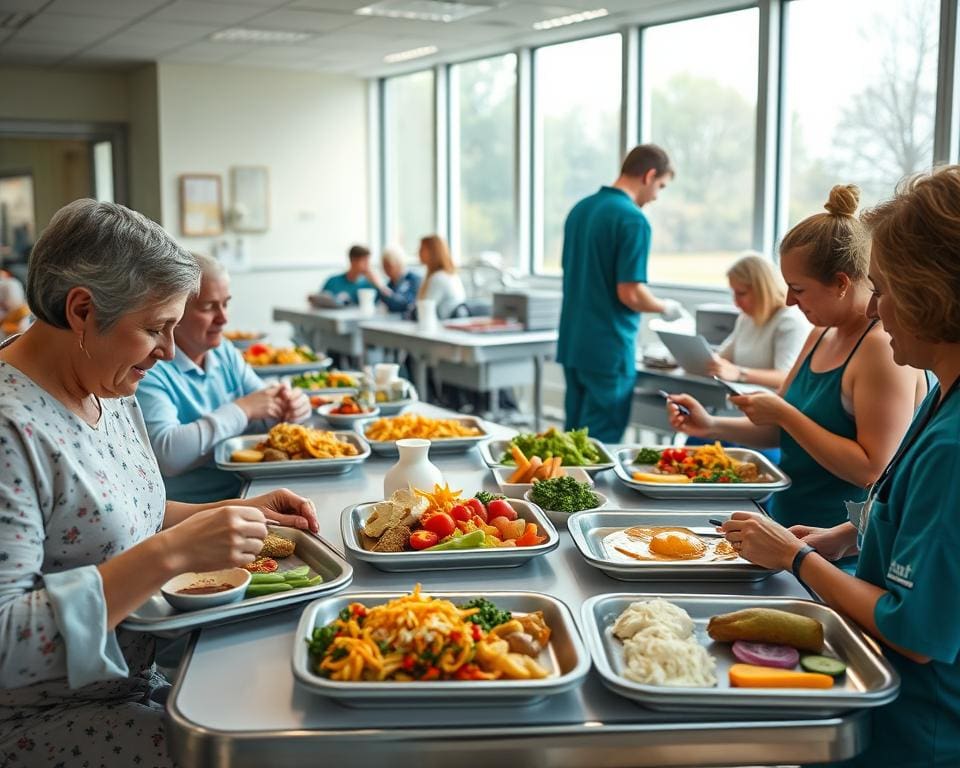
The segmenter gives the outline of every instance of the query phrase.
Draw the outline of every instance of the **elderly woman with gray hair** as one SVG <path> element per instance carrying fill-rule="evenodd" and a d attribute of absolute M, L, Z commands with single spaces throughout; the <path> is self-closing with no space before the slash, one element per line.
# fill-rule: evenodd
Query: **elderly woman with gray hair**
<path fill-rule="evenodd" d="M 30 259 L 26 298 L 37 321 L 24 334 L 9 338 L 0 349 L 0 646 L 0 763 L 19 765 L 169 765 L 161 720 L 167 683 L 155 670 L 151 638 L 117 629 L 120 622 L 174 575 L 187 571 L 205 571 L 251 563 L 260 549 L 268 521 L 290 514 L 306 517 L 315 530 L 313 503 L 284 490 L 251 499 L 196 505 L 166 502 L 163 484 L 134 394 L 149 369 L 159 360 L 173 357 L 173 332 L 189 296 L 197 290 L 199 271 L 196 261 L 152 221 L 119 205 L 80 199 L 58 211 L 38 241 Z"/>

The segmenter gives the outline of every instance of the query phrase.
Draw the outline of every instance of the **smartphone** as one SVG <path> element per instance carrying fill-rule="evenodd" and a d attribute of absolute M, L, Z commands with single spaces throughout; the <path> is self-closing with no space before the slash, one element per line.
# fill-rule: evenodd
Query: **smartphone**
<path fill-rule="evenodd" d="M 711 377 L 731 394 L 737 396 L 741 396 L 749 393 L 750 392 L 739 387 L 735 384 L 722 379 L 717 376 Z"/>

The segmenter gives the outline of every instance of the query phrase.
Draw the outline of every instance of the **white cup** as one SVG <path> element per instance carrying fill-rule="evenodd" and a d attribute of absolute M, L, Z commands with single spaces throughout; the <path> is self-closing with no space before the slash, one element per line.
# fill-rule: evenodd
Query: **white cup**
<path fill-rule="evenodd" d="M 391 383 L 398 378 L 399 370 L 399 364 L 387 363 L 379 363 L 374 366 L 374 376 L 377 387 L 384 388 L 389 387 Z"/>
<path fill-rule="evenodd" d="M 417 301 L 418 324 L 420 330 L 426 333 L 431 333 L 436 331 L 438 327 L 437 308 L 435 299 L 421 299 Z"/>
<path fill-rule="evenodd" d="M 357 291 L 359 307 L 363 314 L 370 315 L 374 314 L 377 291 L 371 288 L 362 288 Z"/>

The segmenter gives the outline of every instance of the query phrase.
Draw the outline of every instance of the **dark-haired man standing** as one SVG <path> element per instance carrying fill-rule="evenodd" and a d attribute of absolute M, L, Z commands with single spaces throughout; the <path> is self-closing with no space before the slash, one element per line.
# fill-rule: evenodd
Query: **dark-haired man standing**
<path fill-rule="evenodd" d="M 635 348 L 641 312 L 656 312 L 669 321 L 681 316 L 679 302 L 655 297 L 645 285 L 652 229 L 641 208 L 654 200 L 675 173 L 666 151 L 653 144 L 636 146 L 624 159 L 618 180 L 577 203 L 565 221 L 562 258 L 563 294 L 557 361 L 563 365 L 566 383 L 565 408 L 567 430 L 589 426 L 591 435 L 604 442 L 619 442 L 628 423 L 634 382 L 636 377 Z"/>

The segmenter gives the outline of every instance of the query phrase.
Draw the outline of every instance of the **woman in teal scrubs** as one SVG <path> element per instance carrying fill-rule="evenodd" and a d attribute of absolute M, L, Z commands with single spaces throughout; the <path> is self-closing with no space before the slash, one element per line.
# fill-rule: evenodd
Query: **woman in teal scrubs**
<path fill-rule="evenodd" d="M 862 224 L 854 217 L 860 192 L 854 186 L 835 186 L 825 207 L 827 212 L 810 216 L 791 229 L 782 241 L 780 267 L 788 288 L 787 305 L 797 305 L 814 327 L 779 394 L 765 392 L 729 398 L 747 417 L 725 418 L 711 416 L 695 399 L 687 395 L 672 395 L 668 410 L 673 427 L 690 435 L 760 447 L 782 447 L 781 466 L 792 481 L 791 488 L 773 497 L 768 511 L 780 524 L 830 527 L 847 519 L 845 501 L 864 502 L 867 487 L 875 481 L 894 452 L 927 388 L 920 373 L 896 366 L 883 328 L 865 315 L 871 292 L 866 276 L 869 260 L 868 241 Z M 692 412 L 686 417 L 675 406 L 684 405 Z"/>
<path fill-rule="evenodd" d="M 845 765 L 868 768 L 942 768 L 960 766 L 960 607 L 955 596 L 960 580 L 960 323 L 960 167 L 954 164 L 908 182 L 895 197 L 864 216 L 872 238 L 870 277 L 875 289 L 867 312 L 887 330 L 896 364 L 932 370 L 939 382 L 925 400 L 895 456 L 872 488 L 859 517 L 860 560 L 855 577 L 842 572 L 817 551 L 804 547 L 814 535 L 825 549 L 856 548 L 859 533 L 848 526 L 808 534 L 805 540 L 771 521 L 752 513 L 735 513 L 722 529 L 745 558 L 765 567 L 791 569 L 830 606 L 843 612 L 886 646 L 885 655 L 901 675 L 900 695 L 893 703 L 873 711 L 872 735 L 867 751 Z"/>

